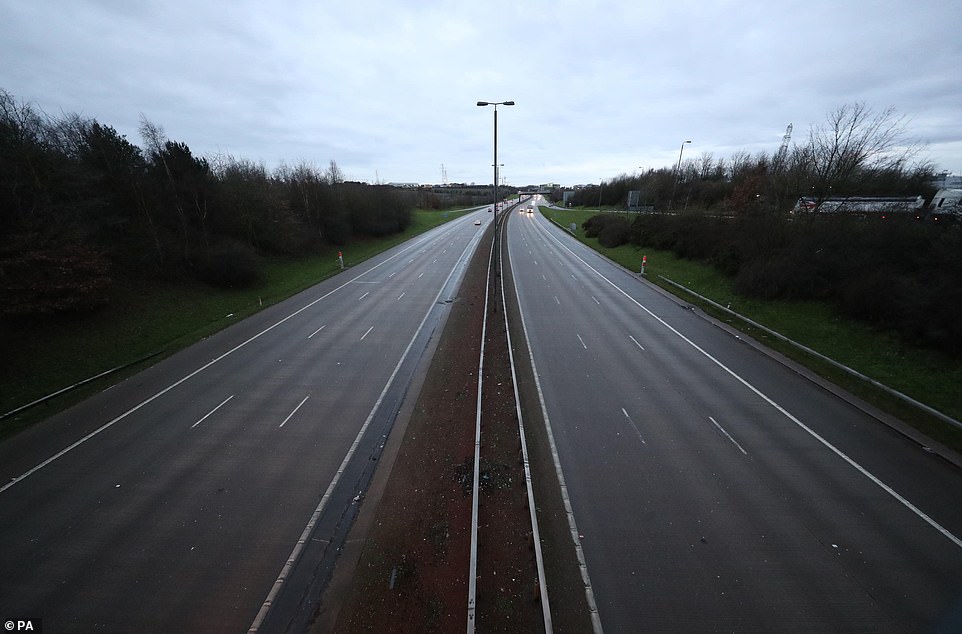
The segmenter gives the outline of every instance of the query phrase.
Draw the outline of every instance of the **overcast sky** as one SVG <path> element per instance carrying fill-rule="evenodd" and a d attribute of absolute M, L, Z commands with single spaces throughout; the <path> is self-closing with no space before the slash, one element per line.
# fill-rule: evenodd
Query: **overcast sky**
<path fill-rule="evenodd" d="M 725 158 L 738 151 L 775 153 L 790 122 L 794 124 L 793 141 L 804 142 L 809 129 L 834 108 L 861 100 L 877 111 L 891 106 L 907 119 L 909 136 L 926 145 L 920 157 L 956 174 L 962 172 L 962 5 L 958 0 L 731 0 L 473 0 L 273 0 L 0 0 L 0 88 L 52 115 L 74 112 L 110 125 L 143 147 L 137 128 L 141 116 L 162 127 L 169 139 L 185 142 L 198 156 L 230 155 L 274 167 L 305 162 L 324 168 L 333 158 L 349 180 L 440 183 L 444 164 L 448 182 L 491 183 L 493 111 L 475 102 L 515 100 L 516 107 L 498 107 L 499 162 L 508 184 L 590 183 L 639 170 L 673 165 L 686 138 L 685 158 Z"/>

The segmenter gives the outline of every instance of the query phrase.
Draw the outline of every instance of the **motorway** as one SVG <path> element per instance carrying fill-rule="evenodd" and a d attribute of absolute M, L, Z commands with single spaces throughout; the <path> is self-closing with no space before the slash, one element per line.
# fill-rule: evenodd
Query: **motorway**
<path fill-rule="evenodd" d="M 511 265 L 545 416 L 553 435 L 598 614 L 596 629 L 611 632 L 844 632 L 906 632 L 957 631 L 962 619 L 962 472 L 743 340 L 595 253 L 537 212 L 511 215 L 506 232 Z"/>
<path fill-rule="evenodd" d="M 443 225 L 240 322 L 84 402 L 0 444 L 0 618 L 42 618 L 47 631 L 276 631 L 284 629 L 318 570 L 299 567 L 299 562 L 328 560 L 363 490 L 407 388 L 456 292 L 465 267 L 492 215 L 482 209 Z"/>

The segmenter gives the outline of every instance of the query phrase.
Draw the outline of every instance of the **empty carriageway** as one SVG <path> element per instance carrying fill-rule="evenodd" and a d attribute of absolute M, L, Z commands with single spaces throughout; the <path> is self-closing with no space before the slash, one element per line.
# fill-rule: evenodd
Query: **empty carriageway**
<path fill-rule="evenodd" d="M 507 237 L 513 276 L 546 418 L 556 443 L 558 458 L 602 628 L 611 631 L 822 630 L 924 631 L 947 619 L 962 595 L 962 514 L 956 502 L 962 493 L 962 478 L 956 468 L 884 426 L 849 399 L 839 397 L 784 365 L 590 250 L 541 215 L 514 215 L 508 220 Z"/>
<path fill-rule="evenodd" d="M 329 544 L 336 518 L 342 517 L 365 480 L 364 467 L 383 442 L 413 369 L 444 312 L 483 229 L 472 222 L 491 216 L 479 211 L 439 227 L 228 328 L 108 390 L 0 444 L 0 533 L 6 545 L 0 554 L 0 613 L 40 615 L 51 630 L 161 631 L 258 628 L 286 616 L 277 612 L 297 574 L 304 544 Z"/>

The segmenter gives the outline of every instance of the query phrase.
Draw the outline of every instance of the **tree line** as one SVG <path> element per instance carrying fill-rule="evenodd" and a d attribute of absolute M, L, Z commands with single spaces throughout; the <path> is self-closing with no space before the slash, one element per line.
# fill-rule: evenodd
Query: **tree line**
<path fill-rule="evenodd" d="M 74 114 L 52 117 L 0 89 L 0 314 L 23 315 L 89 310 L 106 302 L 112 281 L 121 277 L 134 278 L 196 279 L 222 286 L 250 285 L 258 280 L 261 255 L 304 256 L 326 245 L 342 245 L 357 237 L 378 237 L 402 231 L 409 225 L 416 195 L 387 186 L 346 181 L 334 160 L 324 170 L 308 164 L 281 167 L 269 173 L 263 165 L 230 156 L 207 158 L 195 155 L 186 143 L 169 139 L 160 126 L 142 117 L 139 130 L 144 145 L 137 146 L 109 125 Z"/>
<path fill-rule="evenodd" d="M 908 218 L 862 219 L 855 216 L 818 213 L 820 205 L 831 195 L 932 196 L 930 164 L 907 165 L 915 149 L 903 140 L 903 122 L 891 109 L 875 113 L 861 103 L 833 110 L 824 124 L 812 128 L 807 142 L 797 148 L 784 147 L 773 156 L 737 154 L 726 161 L 716 161 L 709 155 L 683 164 L 681 171 L 663 170 L 646 174 L 644 178 L 622 177 L 604 185 L 611 205 L 624 204 L 628 189 L 648 188 L 648 200 L 659 209 L 668 209 L 674 193 L 674 213 L 640 213 L 630 222 L 620 214 L 601 214 L 584 223 L 585 232 L 608 248 L 627 243 L 674 252 L 678 256 L 711 264 L 732 278 L 734 291 L 751 298 L 822 301 L 841 314 L 898 334 L 904 340 L 962 358 L 962 226 L 921 223 Z M 791 217 L 786 213 L 801 194 L 815 201 L 815 212 Z M 605 192 L 596 188 L 575 198 L 574 204 L 596 205 Z"/>
<path fill-rule="evenodd" d="M 838 196 L 925 196 L 928 200 L 936 192 L 930 183 L 934 167 L 926 161 L 912 162 L 919 150 L 918 145 L 906 139 L 905 119 L 891 109 L 875 111 L 863 103 L 843 105 L 829 113 L 823 123 L 812 126 L 803 143 L 783 144 L 775 153 L 739 151 L 726 159 L 707 152 L 669 168 L 651 169 L 639 174 L 623 174 L 598 185 L 579 189 L 568 201 L 574 206 L 604 206 L 625 208 L 630 190 L 640 191 L 640 203 L 661 210 L 679 211 L 694 208 L 728 214 L 783 213 L 791 209 L 799 197 L 813 198 L 817 210 L 827 198 Z"/>
<path fill-rule="evenodd" d="M 837 313 L 897 334 L 900 339 L 962 359 L 962 232 L 958 225 L 946 226 L 908 221 L 867 221 L 851 216 L 825 215 L 790 221 L 771 214 L 731 216 L 709 214 L 700 209 L 670 214 L 639 214 L 629 223 L 623 214 L 601 213 L 584 223 L 587 236 L 596 237 L 603 246 L 614 247 L 627 243 L 672 252 L 683 258 L 708 263 L 732 278 L 734 291 L 746 297 L 776 300 L 820 301 L 832 307 Z"/>

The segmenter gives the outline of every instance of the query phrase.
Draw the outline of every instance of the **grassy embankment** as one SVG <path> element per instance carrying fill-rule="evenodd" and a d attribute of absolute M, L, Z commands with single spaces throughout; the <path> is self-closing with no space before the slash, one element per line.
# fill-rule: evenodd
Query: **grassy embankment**
<path fill-rule="evenodd" d="M 263 307 L 278 302 L 339 272 L 337 260 L 338 247 L 330 247 L 312 257 L 294 260 L 272 259 L 265 262 L 263 281 L 254 287 L 240 290 L 219 289 L 200 283 L 152 284 L 115 284 L 109 306 L 82 319 L 46 319 L 11 325 L 0 324 L 0 346 L 4 351 L 4 363 L 0 372 L 0 415 L 105 371 L 153 356 L 45 403 L 0 421 L 0 438 L 62 409 L 174 352 L 258 311 Z M 415 210 L 411 226 L 403 233 L 383 239 L 360 240 L 342 247 L 346 266 L 354 265 L 431 228 L 462 215 L 463 211 L 435 211 Z"/>
<path fill-rule="evenodd" d="M 611 249 L 600 246 L 597 239 L 586 238 L 580 225 L 598 212 L 591 210 L 561 210 L 541 207 L 542 214 L 566 228 L 576 222 L 578 239 L 630 270 L 639 271 L 642 255 L 647 255 L 646 276 L 650 281 L 750 335 L 862 398 L 957 451 L 962 452 L 962 432 L 890 395 L 727 314 L 664 282 L 659 276 L 664 276 L 732 310 L 957 420 L 962 420 L 962 364 L 937 352 L 913 347 L 891 335 L 854 321 L 838 317 L 828 306 L 812 302 L 764 301 L 739 296 L 733 292 L 731 280 L 712 267 L 676 257 L 673 253 L 626 245 Z"/>

